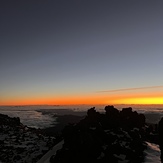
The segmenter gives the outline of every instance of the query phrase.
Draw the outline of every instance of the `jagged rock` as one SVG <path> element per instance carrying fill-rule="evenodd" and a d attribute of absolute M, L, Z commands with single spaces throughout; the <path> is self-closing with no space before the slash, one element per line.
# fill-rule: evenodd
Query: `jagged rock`
<path fill-rule="evenodd" d="M 52 140 L 44 135 L 41 135 L 41 131 L 33 128 L 29 128 L 20 123 L 20 119 L 18 118 L 12 118 L 6 115 L 0 114 L 0 162 L 7 163 L 22 162 L 31 163 L 33 159 L 33 162 L 37 162 L 49 149 L 54 143 Z M 38 135 L 42 137 L 41 139 L 37 140 L 35 139 L 39 136 Z"/>
<path fill-rule="evenodd" d="M 92 108 L 87 111 L 87 116 L 76 125 L 72 125 L 66 126 L 63 132 L 63 136 L 65 142 L 62 149 L 58 151 L 56 155 L 50 158 L 51 163 L 64 163 L 68 162 L 75 163 L 75 162 L 82 163 L 82 162 L 89 163 L 89 162 L 100 163 L 112 162 L 117 163 L 120 161 L 128 160 L 128 162 L 137 163 L 141 163 L 143 160 L 143 150 L 145 149 L 145 145 L 143 141 L 142 136 L 141 127 L 145 125 L 145 117 L 137 113 L 132 111 L 132 108 L 125 108 L 121 111 L 119 111 L 113 106 L 106 106 L 105 108 L 106 114 L 101 114 L 96 112 L 95 108 Z"/>

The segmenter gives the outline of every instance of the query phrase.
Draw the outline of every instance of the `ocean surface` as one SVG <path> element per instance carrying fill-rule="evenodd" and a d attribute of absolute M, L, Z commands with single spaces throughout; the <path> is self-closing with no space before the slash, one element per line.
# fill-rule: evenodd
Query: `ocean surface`
<path fill-rule="evenodd" d="M 105 110 L 104 109 L 105 105 L 96 105 L 98 106 L 90 105 L 48 105 L 42 106 L 44 105 L 38 106 L 40 105 L 36 106 L 0 106 L 0 112 L 1 114 L 5 114 L 11 117 L 19 117 L 21 122 L 25 125 L 32 127 L 39 128 L 44 128 L 52 126 L 50 125 L 54 125 L 57 123 L 56 118 L 53 117 L 53 115 L 58 114 L 62 115 L 67 114 L 84 115 L 82 114 L 88 110 L 88 109 L 92 107 L 96 107 L 96 110 L 100 112 L 104 112 Z M 120 110 L 127 107 L 132 107 L 133 111 L 137 111 L 139 113 L 143 113 L 146 117 L 146 122 L 155 124 L 159 122 L 159 121 L 163 115 L 163 105 L 114 105 L 114 107 Z"/>

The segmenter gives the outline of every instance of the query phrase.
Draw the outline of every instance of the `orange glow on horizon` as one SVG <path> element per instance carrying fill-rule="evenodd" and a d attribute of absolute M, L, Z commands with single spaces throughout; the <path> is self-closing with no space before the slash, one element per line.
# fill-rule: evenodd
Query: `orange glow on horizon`
<path fill-rule="evenodd" d="M 14 99 L 10 100 L 6 99 L 0 100 L 0 105 L 72 105 L 89 104 L 93 105 L 92 104 L 96 105 L 101 104 L 107 105 L 108 104 L 163 104 L 163 95 L 161 94 L 157 94 L 152 93 L 154 94 L 124 94 L 126 95 L 122 94 L 96 94 L 84 96 L 80 95 L 81 96 L 71 96 L 51 97 L 43 98 L 45 97 L 37 98 L 20 98 L 22 97 L 17 98 L 15 97 Z"/>
<path fill-rule="evenodd" d="M 130 98 L 118 100 L 115 102 L 118 104 L 163 104 L 163 97 L 145 97 L 141 98 L 137 97 L 138 98 Z"/>

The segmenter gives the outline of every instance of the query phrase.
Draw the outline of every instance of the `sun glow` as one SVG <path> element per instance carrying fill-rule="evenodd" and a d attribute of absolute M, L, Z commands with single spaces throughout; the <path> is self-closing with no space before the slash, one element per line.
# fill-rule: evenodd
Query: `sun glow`
<path fill-rule="evenodd" d="M 62 96 L 64 95 L 56 96 L 48 96 L 42 97 L 44 96 L 37 97 L 39 96 L 26 97 L 22 97 L 6 98 L 0 99 L 0 105 L 69 105 L 92 104 L 90 105 L 102 104 L 106 105 L 111 104 L 163 104 L 163 94 L 159 92 L 155 92 L 151 93 L 152 92 L 145 93 L 145 92 L 140 94 L 140 92 L 124 92 L 119 92 L 117 93 L 95 93 L 84 95 L 82 94 L 74 96 L 76 95 L 69 95 Z"/>
<path fill-rule="evenodd" d="M 42 105 L 46 104 L 51 105 L 64 105 L 81 104 L 163 104 L 163 97 L 147 97 L 139 98 L 141 97 L 137 97 L 133 98 L 117 98 L 119 99 L 113 98 L 107 98 L 109 99 L 103 98 L 70 98 L 52 99 L 46 100 L 48 99 L 32 100 L 22 100 L 16 101 L 18 100 L 12 101 L 8 101 L 1 103 L 0 104 L 1 105 Z"/>
<path fill-rule="evenodd" d="M 136 97 L 138 98 L 131 98 L 118 100 L 120 101 L 117 103 L 131 104 L 163 104 L 163 97 L 146 97 L 142 98 Z"/>

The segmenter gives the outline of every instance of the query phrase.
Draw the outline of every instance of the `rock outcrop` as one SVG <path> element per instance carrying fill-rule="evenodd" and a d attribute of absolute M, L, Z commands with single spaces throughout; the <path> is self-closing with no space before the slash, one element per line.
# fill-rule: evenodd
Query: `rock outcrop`
<path fill-rule="evenodd" d="M 7 163 L 23 163 L 21 162 L 28 163 L 33 163 L 38 161 L 55 143 L 55 138 L 46 136 L 41 133 L 41 130 L 33 128 L 28 128 L 30 127 L 25 126 L 21 123 L 19 118 L 12 118 L 6 115 L 0 114 L 0 162 Z"/>
<path fill-rule="evenodd" d="M 62 150 L 57 151 L 56 155 L 50 158 L 51 163 L 65 163 L 69 162 L 74 163 L 78 162 L 79 163 L 91 163 L 89 162 L 98 163 L 106 163 L 110 162 L 115 163 L 121 162 L 130 163 L 139 163 L 143 162 L 144 157 L 143 152 L 146 146 L 144 142 L 143 135 L 143 128 L 145 124 L 145 116 L 132 111 L 132 108 L 125 108 L 120 111 L 113 107 L 115 106 L 105 106 L 105 114 L 100 113 L 95 110 L 95 108 L 92 108 L 87 111 L 87 116 L 82 120 L 78 123 L 73 125 L 73 124 L 66 126 L 63 131 L 64 143 Z"/>

